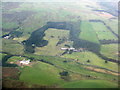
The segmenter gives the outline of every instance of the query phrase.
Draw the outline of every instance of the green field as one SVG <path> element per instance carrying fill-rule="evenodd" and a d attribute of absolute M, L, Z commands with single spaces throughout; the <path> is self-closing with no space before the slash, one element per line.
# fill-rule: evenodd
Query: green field
<path fill-rule="evenodd" d="M 113 33 L 109 31 L 103 23 L 99 22 L 92 22 L 89 24 L 91 24 L 93 28 L 96 33 L 99 40 L 105 40 L 103 39 L 108 40 L 114 40 L 112 39 L 117 40 L 119 39 L 113 34 Z"/>
<path fill-rule="evenodd" d="M 20 80 L 23 81 L 27 82 L 31 84 L 39 84 L 44 86 L 45 85 L 49 85 L 47 86 L 55 84 L 63 83 L 63 79 L 62 81 L 59 74 L 59 70 L 52 66 L 48 64 L 40 62 L 37 62 L 37 63 L 33 65 L 30 67 L 25 67 L 22 72 L 20 76 Z"/>
<path fill-rule="evenodd" d="M 83 80 L 79 81 L 76 81 L 67 83 L 62 85 L 64 88 L 117 88 L 118 87 L 117 84 L 112 84 L 114 83 L 103 80 Z"/>
<path fill-rule="evenodd" d="M 68 79 L 73 80 L 71 79 L 76 78 L 71 74 L 80 75 L 80 77 L 76 77 L 78 81 L 79 80 L 85 80 L 86 82 L 86 75 L 90 75 L 91 77 L 89 79 L 92 77 L 95 77 L 99 79 L 106 80 L 110 81 L 114 79 L 114 78 L 117 79 L 117 76 L 112 75 L 108 74 L 99 73 L 99 72 L 90 71 L 86 69 L 84 69 L 84 65 L 79 65 L 74 62 L 63 58 L 48 56 L 44 56 L 30 55 L 30 54 L 27 56 L 32 57 L 33 57 L 40 60 L 40 59 L 44 59 L 44 60 L 52 63 L 55 65 L 53 66 L 50 65 L 45 63 L 40 62 L 36 62 L 36 64 L 34 64 L 30 67 L 25 67 L 22 72 L 20 78 L 20 80 L 28 82 L 32 84 L 50 85 L 54 85 L 56 83 L 61 86 L 61 85 L 64 86 L 64 84 L 68 84 L 67 83 L 61 80 L 59 75 L 58 74 L 61 70 L 65 70 L 69 72 L 70 76 L 70 78 Z M 69 62 L 65 63 L 62 61 L 64 61 L 66 60 Z M 101 86 L 99 87 L 104 87 L 104 85 L 100 84 Z M 72 82 L 68 82 L 69 85 L 69 83 L 73 83 Z M 54 66 L 57 66 L 56 69 Z M 51 78 L 48 80 L 46 79 Z M 38 74 L 33 74 L 36 73 Z M 115 84 L 114 82 L 113 84 Z M 50 73 L 52 74 L 49 74 Z M 32 78 L 33 77 L 35 78 Z"/>
<path fill-rule="evenodd" d="M 80 30 L 81 28 L 80 39 L 81 39 L 91 42 L 99 44 L 99 42 L 95 32 L 94 31 L 92 26 L 89 22 L 85 21 L 82 21 L 81 26 Z"/>
<path fill-rule="evenodd" d="M 118 44 L 104 44 L 106 45 L 101 45 L 101 49 L 100 53 L 109 58 L 113 58 L 112 59 L 118 60 Z"/>
<path fill-rule="evenodd" d="M 106 22 L 108 26 L 110 26 L 111 29 L 117 34 L 118 34 L 118 19 L 117 18 L 113 20 L 108 21 L 110 20 L 106 20 L 105 22 Z"/>
<path fill-rule="evenodd" d="M 6 23 L 3 22 L 2 28 L 7 29 L 12 29 L 17 27 L 18 25 L 14 22 L 4 22 Z"/>
<path fill-rule="evenodd" d="M 11 54 L 20 54 L 20 55 L 24 53 L 24 49 L 23 45 L 13 40 L 3 39 L 2 40 L 2 47 L 3 47 L 1 51 L 10 53 Z"/>
<path fill-rule="evenodd" d="M 106 25 L 110 27 L 114 33 L 118 34 L 118 17 L 112 15 L 107 8 L 97 3 L 101 0 L 97 0 L 98 2 L 91 0 L 78 0 L 74 2 L 65 2 L 56 2 L 52 3 L 53 0 L 49 2 L 30 3 L 26 2 L 19 3 L 5 2 L 2 3 L 2 28 L 3 30 L 2 35 L 8 34 L 12 36 L 13 33 L 13 38 L 8 39 L 2 38 L 2 48 L 0 51 L 0 57 L 3 64 L 4 68 L 8 68 L 6 72 L 5 78 L 0 79 L 3 80 L 3 87 L 7 88 L 7 86 L 12 88 L 15 87 L 20 88 L 18 87 L 25 88 L 50 87 L 57 88 L 98 88 L 117 88 L 118 81 L 118 64 L 110 61 L 107 61 L 99 57 L 97 53 L 101 53 L 105 57 L 113 59 L 118 60 L 118 44 L 103 44 L 98 40 L 103 40 L 103 43 L 105 40 L 112 41 L 117 41 L 118 39 L 103 23 L 99 22 L 89 22 L 89 20 L 98 20 L 103 21 Z M 65 27 L 70 29 L 68 30 L 50 28 L 49 27 L 48 22 L 58 23 L 63 22 L 70 26 Z M 72 52 L 71 54 L 65 53 L 67 54 L 61 55 L 66 51 L 61 49 L 61 48 L 73 47 L 76 49 L 80 49 L 84 48 L 86 50 L 79 52 Z M 18 61 L 24 59 L 30 59 L 30 64 L 26 65 L 19 65 Z M 10 66 L 14 72 L 17 68 L 19 72 L 16 71 L 18 77 L 11 78 L 12 72 Z M 61 75 L 60 72 L 67 72 L 68 76 Z M 16 31 L 20 33 L 20 36 L 14 35 Z M 33 51 L 32 53 L 26 52 L 28 48 L 28 51 Z M 64 28 L 64 25 L 60 25 L 61 28 Z M 48 28 L 45 32 L 44 33 L 44 28 Z M 104 10 L 102 12 L 98 10 Z M 1 53 L 5 52 L 9 54 Z M 24 42 L 22 45 L 22 40 Z M 46 42 L 44 45 L 44 40 Z M 48 45 L 47 43 L 48 40 Z M 59 24 L 58 27 L 59 28 Z"/>
<path fill-rule="evenodd" d="M 58 57 L 48 56 L 41 56 L 29 54 L 28 54 L 24 56 L 26 56 L 31 57 L 35 59 L 40 60 L 42 59 L 51 63 L 57 66 L 59 68 L 67 70 L 65 71 L 74 72 L 76 74 L 81 74 L 86 77 L 86 75 L 91 75 L 91 76 L 99 78 L 99 79 L 112 80 L 113 80 L 115 77 L 117 81 L 117 76 L 112 75 L 108 74 L 99 73 L 99 72 L 90 71 L 86 69 L 84 69 L 84 67 L 85 65 L 78 64 L 71 59 L 62 58 Z M 110 67 L 112 69 L 116 69 L 117 66 L 113 67 L 108 66 L 111 64 L 107 63 L 109 65 L 107 66 L 104 64 L 106 68 L 107 67 Z M 67 61 L 67 63 L 63 62 L 66 61 Z M 102 62 L 104 63 L 104 61 Z"/>
<path fill-rule="evenodd" d="M 8 63 L 13 62 L 14 63 L 18 61 L 20 61 L 26 59 L 25 57 L 14 56 L 10 58 L 7 60 Z"/>
<path fill-rule="evenodd" d="M 2 57 L 3 59 L 7 54 L 0 53 L 0 62 L 2 61 Z"/>
<path fill-rule="evenodd" d="M 95 54 L 91 52 L 75 52 L 71 54 L 65 54 L 64 57 L 67 58 L 74 59 L 74 60 L 78 59 L 80 63 L 88 64 L 97 66 L 106 68 L 116 71 L 118 71 L 118 65 L 115 63 L 111 62 L 105 63 L 105 60 L 102 59 Z M 90 60 L 90 62 L 89 63 L 86 61 Z M 112 66 L 112 67 L 111 68 L 111 66 Z"/>
<path fill-rule="evenodd" d="M 67 41 L 66 41 L 62 43 L 57 46 L 56 45 L 60 39 L 64 39 L 62 38 L 68 39 L 69 37 L 69 31 L 67 30 L 63 30 L 50 28 L 49 29 L 45 31 L 45 35 L 44 39 L 47 40 L 48 40 L 48 45 L 43 47 L 37 47 L 35 53 L 35 54 L 40 55 L 52 55 L 53 56 L 62 54 L 64 51 L 61 50 L 62 46 L 63 48 L 65 44 L 71 44 L 71 42 Z"/>

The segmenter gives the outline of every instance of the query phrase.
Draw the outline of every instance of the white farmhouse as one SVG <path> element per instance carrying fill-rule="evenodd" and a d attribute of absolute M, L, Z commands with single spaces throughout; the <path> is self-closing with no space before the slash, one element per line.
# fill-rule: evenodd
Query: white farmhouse
<path fill-rule="evenodd" d="M 8 39 L 9 39 L 10 36 L 7 36 L 3 38 Z"/>
<path fill-rule="evenodd" d="M 75 50 L 75 48 L 71 48 L 73 47 L 69 48 L 69 50 Z"/>
<path fill-rule="evenodd" d="M 75 48 L 71 48 L 73 47 L 69 48 L 61 48 L 61 50 L 68 50 L 66 49 L 71 50 L 75 50 Z"/>
<path fill-rule="evenodd" d="M 20 64 L 27 65 L 30 63 L 30 60 L 25 60 L 25 59 L 21 61 L 20 60 Z"/>
<path fill-rule="evenodd" d="M 61 50 L 65 50 L 69 48 L 61 48 Z"/>

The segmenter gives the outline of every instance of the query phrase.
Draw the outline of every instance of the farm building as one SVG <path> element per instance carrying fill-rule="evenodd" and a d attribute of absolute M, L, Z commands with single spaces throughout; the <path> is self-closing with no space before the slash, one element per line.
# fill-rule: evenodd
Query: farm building
<path fill-rule="evenodd" d="M 21 61 L 20 60 L 20 64 L 26 65 L 30 63 L 30 60 L 25 60 L 25 59 Z"/>
<path fill-rule="evenodd" d="M 8 39 L 11 37 L 8 35 L 3 38 Z"/>
<path fill-rule="evenodd" d="M 61 48 L 61 50 L 68 50 L 66 49 L 71 50 L 75 50 L 75 48 Z"/>
<path fill-rule="evenodd" d="M 61 48 L 61 50 L 67 50 L 69 48 Z"/>

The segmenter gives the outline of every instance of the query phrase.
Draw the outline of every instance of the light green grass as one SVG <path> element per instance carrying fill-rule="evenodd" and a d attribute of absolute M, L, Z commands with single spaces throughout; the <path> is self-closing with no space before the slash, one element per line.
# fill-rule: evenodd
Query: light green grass
<path fill-rule="evenodd" d="M 109 58 L 115 59 L 118 60 L 118 44 L 104 44 L 106 45 L 101 45 L 101 49 L 100 53 Z"/>
<path fill-rule="evenodd" d="M 20 61 L 27 58 L 24 57 L 14 56 L 12 57 L 7 60 L 8 63 L 11 62 L 15 63 L 16 61 Z"/>
<path fill-rule="evenodd" d="M 82 80 L 80 81 L 76 81 L 67 83 L 62 85 L 64 88 L 117 88 L 118 87 L 116 83 L 115 85 L 115 83 L 103 80 Z"/>
<path fill-rule="evenodd" d="M 20 44 L 17 42 L 13 40 L 7 39 L 2 39 L 2 50 L 1 51 L 10 53 L 11 54 L 23 54 L 24 52 L 24 48 L 22 44 Z"/>
<path fill-rule="evenodd" d="M 90 23 L 86 21 L 82 21 L 81 24 L 81 28 L 80 39 L 87 40 L 87 41 L 99 44 L 99 42 L 95 32 L 94 31 L 91 24 Z"/>
<path fill-rule="evenodd" d="M 64 56 L 65 58 L 78 59 L 79 61 L 80 62 L 86 64 L 94 65 L 97 66 L 106 68 L 116 71 L 118 71 L 118 65 L 115 63 L 111 62 L 105 63 L 105 60 L 102 59 L 95 54 L 91 52 L 75 52 L 71 54 L 65 54 Z M 87 62 L 87 60 L 90 60 L 90 63 Z"/>
<path fill-rule="evenodd" d="M 2 28 L 6 29 L 10 29 L 15 28 L 18 26 L 17 23 L 13 22 L 3 22 L 2 24 Z"/>
<path fill-rule="evenodd" d="M 23 81 L 27 82 L 31 84 L 35 84 L 46 85 L 50 86 L 48 85 L 58 84 L 63 82 L 63 79 L 62 81 L 59 74 L 59 70 L 52 66 L 48 64 L 40 62 L 37 62 L 37 63 L 33 65 L 30 67 L 25 67 L 20 76 L 20 80 Z"/>
<path fill-rule="evenodd" d="M 7 54 L 0 53 L 0 62 L 2 61 L 2 57 L 3 59 Z"/>
<path fill-rule="evenodd" d="M 117 34 L 118 34 L 118 18 L 117 18 L 113 20 L 107 20 L 105 21 L 108 26 Z"/>
<path fill-rule="evenodd" d="M 93 21 L 91 24 L 99 39 L 100 40 L 105 40 L 103 39 L 108 40 L 114 40 L 112 39 L 117 40 L 119 39 L 113 34 L 111 34 L 113 33 L 109 31 L 103 23 L 97 22 L 94 23 Z"/>
<path fill-rule="evenodd" d="M 39 60 L 44 59 L 44 60 L 54 64 L 55 65 L 59 68 L 64 69 L 68 71 L 73 72 L 77 74 L 81 74 L 85 76 L 87 75 L 91 75 L 91 76 L 99 78 L 99 79 L 112 80 L 115 78 L 117 81 L 117 76 L 112 75 L 108 74 L 105 74 L 97 72 L 92 71 L 85 69 L 84 68 L 85 65 L 78 64 L 72 60 L 71 59 L 67 59 L 59 57 L 51 56 L 44 56 L 29 54 L 25 54 L 25 56 L 32 57 L 35 59 Z M 62 62 L 64 61 L 69 61 L 66 63 Z"/>
<path fill-rule="evenodd" d="M 66 38 L 68 39 L 69 37 L 69 31 L 67 30 L 63 30 L 50 28 L 49 29 L 45 31 L 45 35 L 44 39 L 47 40 L 48 40 L 48 45 L 43 47 L 36 47 L 36 49 L 35 54 L 40 55 L 52 55 L 53 56 L 62 54 L 64 51 L 61 50 L 61 47 L 64 47 L 65 44 L 70 44 L 70 42 L 65 41 L 65 43 L 63 43 L 57 46 L 55 45 L 58 43 L 59 39 Z M 54 38 L 51 37 L 52 35 L 53 37 Z"/>

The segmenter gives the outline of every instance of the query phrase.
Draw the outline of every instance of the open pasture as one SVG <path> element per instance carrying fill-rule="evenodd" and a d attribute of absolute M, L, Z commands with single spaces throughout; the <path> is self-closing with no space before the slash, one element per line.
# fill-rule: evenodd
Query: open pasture
<path fill-rule="evenodd" d="M 11 54 L 19 54 L 20 55 L 24 53 L 24 49 L 23 45 L 13 40 L 7 39 L 2 39 L 2 50 L 0 51 L 5 52 L 7 52 Z"/>
<path fill-rule="evenodd" d="M 81 81 L 76 81 L 67 83 L 62 85 L 64 88 L 117 88 L 118 87 L 117 84 L 114 84 L 111 82 L 103 80 L 79 80 Z"/>
<path fill-rule="evenodd" d="M 81 25 L 80 31 L 81 29 L 80 37 L 79 35 L 80 39 L 81 39 L 91 42 L 99 44 L 99 43 L 96 33 L 95 33 L 93 28 L 91 24 L 87 21 L 82 21 L 80 27 Z"/>
<path fill-rule="evenodd" d="M 43 47 L 36 47 L 35 54 L 40 55 L 52 55 L 53 56 L 62 54 L 64 51 L 61 50 L 62 46 L 63 48 L 65 44 L 72 44 L 68 41 L 67 41 L 69 37 L 69 31 L 67 30 L 63 30 L 50 28 L 49 29 L 45 31 L 45 35 L 44 39 L 47 40 L 48 40 L 48 45 Z M 58 40 L 62 40 L 63 39 L 66 41 L 62 41 L 64 42 L 58 45 L 56 44 L 60 41 Z"/>
<path fill-rule="evenodd" d="M 33 58 L 39 60 L 45 60 L 43 61 L 51 65 L 52 64 L 54 64 L 55 67 L 62 69 L 66 71 L 71 72 L 77 74 L 83 75 L 84 77 L 82 78 L 86 78 L 86 76 L 90 75 L 91 77 L 100 78 L 98 79 L 112 80 L 113 82 L 114 77 L 117 81 L 117 76 L 116 76 L 109 74 L 106 73 L 106 74 L 98 72 L 91 71 L 87 69 L 83 68 L 87 66 L 76 63 L 74 59 L 65 58 L 59 57 L 49 56 L 45 56 L 35 55 L 27 54 L 24 56 L 27 56 L 31 58 Z M 116 67 L 112 68 L 115 69 L 116 69 Z M 107 67 L 110 65 L 106 66 Z M 104 64 L 104 61 L 103 62 Z"/>
<path fill-rule="evenodd" d="M 118 65 L 115 63 L 111 62 L 105 63 L 105 60 L 102 59 L 95 54 L 91 52 L 86 52 L 88 51 L 84 52 L 75 52 L 71 54 L 66 54 L 62 57 L 67 58 L 74 59 L 74 60 L 78 59 L 78 62 L 86 64 L 93 65 L 100 67 L 106 68 L 114 71 L 118 71 Z"/>
<path fill-rule="evenodd" d="M 112 39 L 117 40 L 119 39 L 109 30 L 108 29 L 103 23 L 99 22 L 92 22 L 90 23 L 92 26 L 95 33 L 96 31 L 97 36 L 99 40 L 114 40 Z"/>
<path fill-rule="evenodd" d="M 101 49 L 100 53 L 109 58 L 113 58 L 112 59 L 118 60 L 118 44 L 104 44 L 106 45 L 101 45 Z"/>
<path fill-rule="evenodd" d="M 43 86 L 48 85 L 48 86 L 51 85 L 58 84 L 63 82 L 63 79 L 62 81 L 59 74 L 59 70 L 52 66 L 48 64 L 40 62 L 37 62 L 37 63 L 33 65 L 30 67 L 25 67 L 22 72 L 20 76 L 20 80 L 23 81 L 27 82 L 31 84 L 37 84 L 42 86 L 43 84 Z"/>
<path fill-rule="evenodd" d="M 23 61 L 21 60 L 27 59 L 25 57 L 15 56 L 12 57 L 7 60 L 7 63 L 14 63 L 18 61 Z"/>

